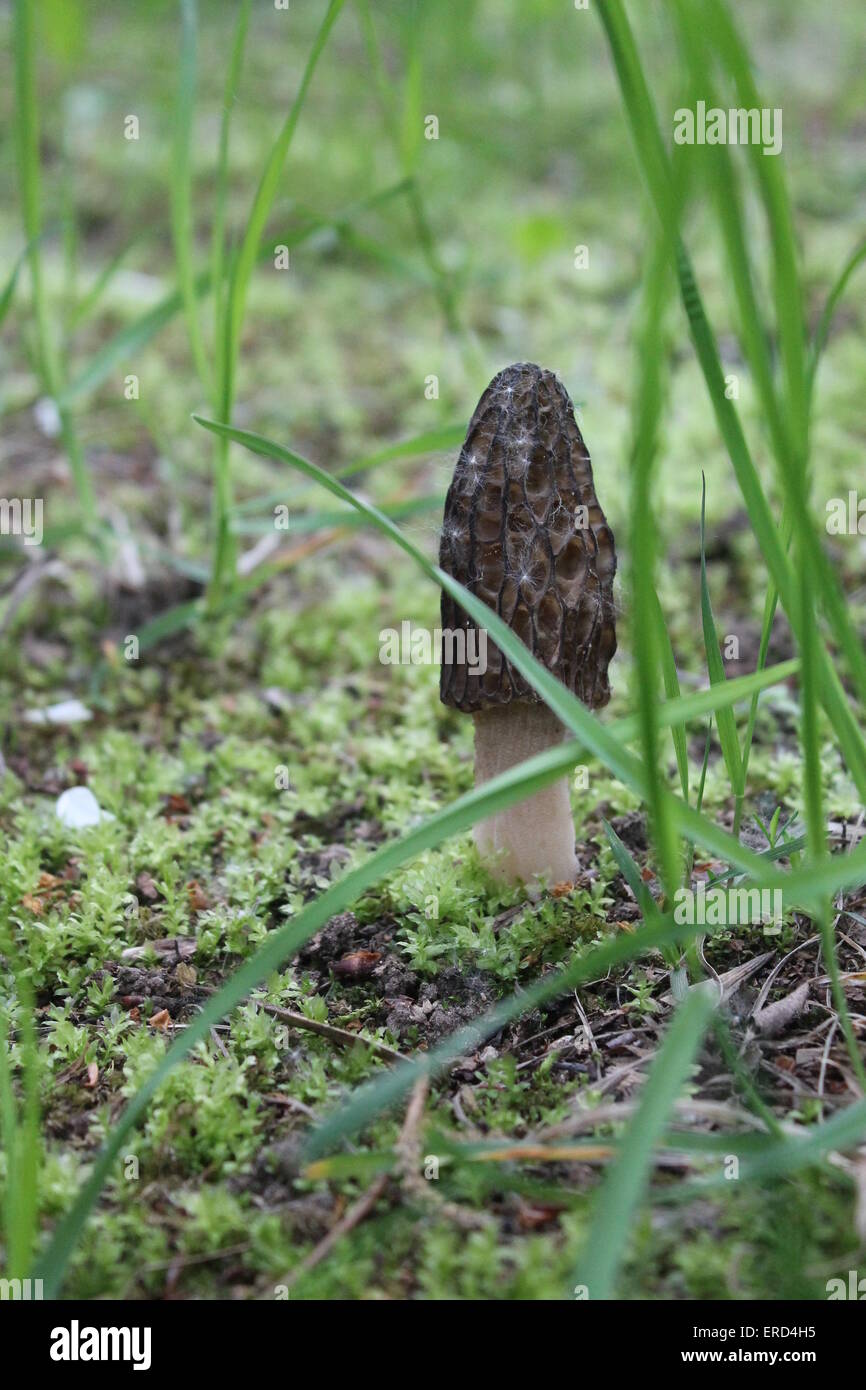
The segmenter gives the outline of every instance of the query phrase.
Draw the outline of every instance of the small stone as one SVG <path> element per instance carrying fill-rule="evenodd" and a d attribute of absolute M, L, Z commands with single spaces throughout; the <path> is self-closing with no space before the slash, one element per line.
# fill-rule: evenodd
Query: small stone
<path fill-rule="evenodd" d="M 110 820 L 115 818 L 110 813 L 101 809 L 92 791 L 88 787 L 79 786 L 68 789 L 61 794 L 56 803 L 55 812 L 61 823 L 70 829 L 83 829 L 99 824 L 101 820 Z"/>

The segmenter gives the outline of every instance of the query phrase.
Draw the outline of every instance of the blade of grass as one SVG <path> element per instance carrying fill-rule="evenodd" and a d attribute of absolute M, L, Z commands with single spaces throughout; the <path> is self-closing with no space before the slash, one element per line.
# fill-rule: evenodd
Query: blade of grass
<path fill-rule="evenodd" d="M 213 319 L 216 360 L 214 380 L 221 381 L 224 368 L 220 356 L 223 345 L 223 336 L 220 330 L 223 312 L 222 293 L 224 286 L 224 272 L 226 249 L 226 211 L 227 207 L 231 119 L 242 68 L 251 8 L 251 0 L 240 0 L 226 80 L 220 129 L 213 225 L 211 243 L 211 265 L 210 282 L 214 289 Z"/>
<path fill-rule="evenodd" d="M 329 0 L 327 11 L 314 41 L 304 69 L 298 91 L 268 157 L 254 198 L 245 230 L 238 249 L 231 259 L 222 311 L 223 322 L 217 334 L 220 345 L 217 356 L 220 374 L 216 392 L 221 418 L 231 421 L 241 334 L 248 288 L 287 155 L 316 66 L 345 0 Z M 229 522 L 234 500 L 228 438 L 221 438 L 217 443 L 215 455 L 213 549 L 212 577 L 208 593 L 208 604 L 214 609 L 236 582 L 236 546 Z"/>
<path fill-rule="evenodd" d="M 465 425 L 455 423 L 424 432 L 407 440 L 398 442 L 349 464 L 337 471 L 337 477 L 344 478 L 359 472 L 370 470 L 390 461 L 430 454 L 459 446 L 463 441 L 465 434 Z"/>
<path fill-rule="evenodd" d="M 0 296 L 0 327 L 4 321 L 12 304 L 15 291 L 22 267 L 28 262 L 31 253 L 29 243 L 23 249 L 15 261 Z M 39 237 L 46 235 L 43 230 Z"/>
<path fill-rule="evenodd" d="M 670 171 L 656 116 L 621 0 L 599 0 L 598 8 L 611 49 L 629 123 L 641 165 L 658 214 L 669 237 L 691 335 L 718 424 L 759 543 L 785 610 L 796 632 L 798 606 L 795 579 L 777 531 L 733 403 L 727 396 L 718 349 L 707 319 L 688 254 L 677 231 Z M 850 708 L 835 670 L 822 644 L 818 658 L 821 696 L 860 794 L 866 799 L 866 743 Z M 848 657 L 853 674 L 857 670 L 859 644 L 843 611 L 827 600 L 826 577 L 821 562 L 824 557 L 819 545 L 818 578 L 833 630 Z"/>
<path fill-rule="evenodd" d="M 722 234 L 739 312 L 740 335 L 758 390 L 765 417 L 777 456 L 792 456 L 791 437 L 776 393 L 769 345 L 756 295 L 738 184 L 732 159 L 726 146 L 699 146 Z M 708 107 L 718 106 L 719 100 L 713 84 L 708 47 L 705 41 L 706 31 L 701 11 L 681 0 L 674 0 L 673 9 L 691 69 L 696 90 L 700 91 Z"/>
<path fill-rule="evenodd" d="M 367 519 L 357 512 L 351 511 L 312 512 L 293 515 L 291 521 L 291 531 L 292 535 L 305 534 L 336 526 L 351 529 L 365 524 Z M 408 499 L 392 504 L 382 503 L 383 514 L 395 520 L 403 519 L 437 509 L 441 510 L 444 503 L 444 493 Z M 238 517 L 236 512 L 231 526 L 236 534 L 267 534 L 274 529 L 274 517 L 246 520 Z"/>
<path fill-rule="evenodd" d="M 807 387 L 810 406 L 813 398 L 815 379 L 820 359 L 827 342 L 836 310 L 851 278 L 860 265 L 866 262 L 866 238 L 853 249 L 844 265 L 830 291 L 814 332 L 810 348 L 807 370 Z"/>
<path fill-rule="evenodd" d="M 14 962 L 12 970 L 21 1024 L 20 1104 L 16 1098 L 11 1065 L 11 1042 L 8 1018 L 0 1015 L 0 1145 L 6 1156 L 6 1180 L 4 1186 L 3 1219 L 6 1271 L 11 1278 L 26 1278 L 31 1265 L 37 1224 L 38 1202 L 38 1180 L 41 1163 L 41 1150 L 38 1059 L 32 994 L 11 939 L 4 942 L 4 956 Z"/>
<path fill-rule="evenodd" d="M 658 922 L 660 915 L 659 908 L 642 878 L 638 867 L 628 850 L 609 822 L 603 818 L 602 825 L 611 847 L 614 857 L 640 908 L 644 921 L 648 924 Z"/>
<path fill-rule="evenodd" d="M 368 0 L 356 0 L 364 42 L 378 91 L 386 131 L 407 177 L 407 198 L 418 242 L 427 265 L 446 325 L 463 348 L 466 368 L 473 376 L 477 374 L 480 364 L 461 321 L 454 289 L 449 275 L 440 257 L 422 193 L 417 180 L 417 169 L 422 137 L 421 92 L 422 72 L 420 23 L 421 11 L 417 4 L 412 11 L 402 106 L 400 111 L 386 72 Z"/>
<path fill-rule="evenodd" d="M 368 471 L 392 461 L 426 455 L 452 448 L 462 443 L 465 436 L 465 424 L 454 424 L 431 430 L 388 446 L 380 451 L 353 461 L 337 470 L 334 476 L 342 479 L 364 471 Z M 312 489 L 301 487 L 294 493 L 269 494 L 237 503 L 234 509 L 236 515 L 258 510 L 261 506 L 306 501 Z"/>
<path fill-rule="evenodd" d="M 211 390 L 211 368 L 206 354 L 199 316 L 195 288 L 194 259 L 193 179 L 191 152 L 196 90 L 197 48 L 197 0 L 179 0 L 181 23 L 180 57 L 177 98 L 173 126 L 173 144 L 170 175 L 173 236 L 179 283 L 193 359 L 200 382 L 210 398 Z"/>
<path fill-rule="evenodd" d="M 764 156 L 763 148 L 757 144 L 747 144 L 747 151 L 764 203 L 771 232 L 774 295 L 781 358 L 786 386 L 786 404 L 794 448 L 801 450 L 801 465 L 804 471 L 808 447 L 809 416 L 806 383 L 805 329 L 793 218 L 781 160 Z M 739 98 L 745 107 L 761 109 L 764 105 L 756 86 L 749 57 L 725 0 L 703 0 L 701 16 L 715 51 L 725 63 L 735 83 Z"/>
<path fill-rule="evenodd" d="M 618 1272 L 633 1225 L 635 1214 L 648 1185 L 653 1150 L 663 1136 L 671 1109 L 687 1080 L 715 1006 L 713 995 L 694 989 L 677 1008 L 641 1093 L 639 1107 L 623 1138 L 617 1158 L 607 1171 L 594 1201 L 592 1222 L 586 1246 L 579 1260 L 572 1282 L 586 1287 L 593 1301 L 612 1297 Z"/>
<path fill-rule="evenodd" d="M 681 874 L 679 848 L 660 767 L 657 715 L 657 692 L 662 659 L 655 598 L 656 536 L 652 496 L 663 395 L 662 371 L 666 361 L 667 341 L 664 324 L 668 301 L 668 280 L 665 243 L 660 234 L 649 259 L 636 342 L 638 378 L 630 464 L 632 480 L 630 518 L 630 583 L 633 618 L 633 641 L 635 661 L 635 687 L 643 760 L 647 777 L 648 820 L 666 902 L 671 901 Z"/>
<path fill-rule="evenodd" d="M 786 1135 L 775 1141 L 763 1143 L 756 1152 L 750 1144 L 740 1150 L 739 1180 L 761 1180 L 787 1176 L 819 1163 L 830 1153 L 856 1149 L 866 1133 L 866 1101 L 860 1100 L 849 1105 L 824 1122 L 810 1126 L 806 1135 Z M 667 1203 L 682 1203 L 692 1201 L 713 1190 L 730 1185 L 730 1179 L 716 1166 L 716 1171 L 704 1177 L 686 1181 L 658 1192 L 656 1200 Z M 737 1147 L 732 1144 L 730 1152 L 738 1154 Z"/>
<path fill-rule="evenodd" d="M 808 432 L 808 401 L 801 301 L 792 214 L 783 177 L 778 169 L 766 170 L 762 151 L 754 148 L 752 156 L 772 232 L 775 295 L 788 404 L 797 447 L 793 447 L 776 402 L 769 357 L 752 282 L 742 218 L 728 151 L 713 149 L 713 181 L 719 194 L 717 202 L 740 306 L 743 335 L 758 381 L 782 476 L 789 489 L 788 515 L 798 521 L 799 641 L 803 658 L 801 698 L 801 744 L 804 760 L 804 793 L 810 849 L 816 865 L 826 854 L 826 832 L 822 808 L 821 767 L 817 724 L 818 634 L 812 589 L 815 554 L 814 531 L 807 517 L 808 495 L 805 479 Z M 715 103 L 704 35 L 716 33 L 717 50 L 726 62 L 742 99 L 760 104 L 746 52 L 723 0 L 701 15 L 678 0 L 674 5 L 687 46 L 708 101 Z M 825 899 L 815 906 L 836 1005 L 852 1062 L 862 1086 L 866 1080 L 842 987 L 828 904 Z M 730 777 L 735 764 L 738 778 L 742 770 L 732 710 L 716 716 Z M 702 500 L 702 597 L 706 640 L 708 604 L 703 553 L 704 504 Z M 735 834 L 739 831 L 745 782 L 736 789 Z M 837 602 L 835 576 L 830 576 L 826 592 L 831 604 Z M 765 610 L 765 628 L 771 622 L 774 603 Z M 857 640 L 857 654 L 863 656 Z"/>
<path fill-rule="evenodd" d="M 746 246 L 747 240 L 730 170 L 730 159 L 725 146 L 713 150 L 715 179 L 720 185 L 720 208 L 733 279 L 740 302 L 744 339 L 755 369 L 774 440 L 774 452 L 788 497 L 791 515 L 812 568 L 816 571 L 824 604 L 835 635 L 846 656 L 862 700 L 866 701 L 866 654 L 851 622 L 844 595 L 810 521 L 807 467 L 810 389 L 804 347 L 804 330 L 792 210 L 781 168 L 774 159 L 765 159 L 759 146 L 749 145 L 749 154 L 764 200 L 772 235 L 774 284 L 780 344 L 787 389 L 786 412 L 792 427 L 783 425 L 768 375 L 770 371 L 764 336 L 757 327 L 760 318 L 751 285 Z M 701 34 L 716 34 L 714 50 L 724 58 L 743 100 L 761 106 L 747 54 L 726 5 L 704 5 L 705 23 L 700 25 Z M 680 13 L 689 14 L 692 27 L 696 24 L 695 12 L 679 2 Z M 694 28 L 692 48 L 704 53 Z"/>
<path fill-rule="evenodd" d="M 299 87 L 282 127 L 270 152 L 255 195 L 237 257 L 236 271 L 230 287 L 227 301 L 229 357 L 223 366 L 220 401 L 225 419 L 229 419 L 234 395 L 234 378 L 246 297 L 262 237 L 278 187 L 285 161 L 316 66 L 345 0 L 329 0 L 327 11 L 315 39 L 304 69 Z"/>
<path fill-rule="evenodd" d="M 828 860 L 827 831 L 824 812 L 821 749 L 818 723 L 817 656 L 818 639 L 808 558 L 802 545 L 800 549 L 801 653 L 801 718 L 800 743 L 803 755 L 803 793 L 808 844 L 811 864 L 818 867 Z M 866 1095 L 866 1072 L 844 992 L 829 899 L 827 895 L 818 899 L 813 915 L 820 932 L 824 960 L 830 979 L 832 996 L 852 1066 L 862 1092 Z"/>
<path fill-rule="evenodd" d="M 13 12 L 13 36 L 16 106 L 15 134 L 20 196 L 25 237 L 27 244 L 39 366 L 44 388 L 58 404 L 61 437 L 67 454 L 81 513 L 86 524 L 95 516 L 96 508 L 90 473 L 71 417 L 61 402 L 62 381 L 60 365 L 50 325 L 42 271 L 41 248 L 41 209 L 39 135 L 39 110 L 35 72 L 34 14 L 32 0 L 15 0 Z"/>
<path fill-rule="evenodd" d="M 657 593 L 653 588 L 650 600 L 649 614 L 656 627 L 656 643 L 660 658 L 663 682 L 667 701 L 675 700 L 680 697 L 681 691 L 672 644 Z M 671 730 L 682 794 L 685 801 L 689 800 L 689 776 L 687 744 L 684 728 L 680 726 Z"/>
<path fill-rule="evenodd" d="M 180 290 L 174 290 L 130 324 L 125 325 L 96 352 L 81 373 L 70 381 L 60 395 L 59 405 L 67 407 L 94 391 L 120 365 L 151 341 L 184 307 Z M 308 241 L 323 230 L 336 229 L 354 215 L 400 196 L 405 192 L 405 184 L 400 182 L 340 211 L 329 218 L 311 217 L 299 228 L 280 231 L 280 241 L 291 249 Z M 200 297 L 213 291 L 212 270 L 205 270 L 194 278 L 194 292 Z M 259 253 L 260 262 L 272 258 L 272 245 L 266 245 Z"/>
<path fill-rule="evenodd" d="M 90 287 L 77 301 L 72 308 L 69 318 L 69 327 L 72 332 L 91 317 L 108 287 L 132 249 L 141 238 L 140 235 L 131 238 L 110 258 L 96 277 Z"/>
<path fill-rule="evenodd" d="M 702 472 L 701 521 L 700 534 L 701 584 L 701 608 L 703 633 L 708 673 L 712 685 L 719 685 L 725 683 L 726 675 L 720 652 L 717 630 L 715 624 L 709 592 L 706 563 L 705 540 L 706 480 Z M 735 827 L 738 827 L 744 792 L 739 744 L 733 712 L 728 708 L 717 712 L 716 719 L 720 741 L 732 791 L 736 799 Z"/>

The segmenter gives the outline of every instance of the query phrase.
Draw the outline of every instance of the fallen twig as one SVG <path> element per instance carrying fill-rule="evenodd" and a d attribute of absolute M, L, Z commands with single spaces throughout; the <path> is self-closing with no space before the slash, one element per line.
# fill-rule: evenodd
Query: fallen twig
<path fill-rule="evenodd" d="M 332 1025 L 311 1019 L 302 1014 L 256 1000 L 252 1000 L 258 1008 L 290 1026 L 312 1032 L 341 1045 L 349 1046 L 361 1043 L 375 1052 L 393 1062 L 409 1061 L 405 1055 L 380 1042 Z"/>

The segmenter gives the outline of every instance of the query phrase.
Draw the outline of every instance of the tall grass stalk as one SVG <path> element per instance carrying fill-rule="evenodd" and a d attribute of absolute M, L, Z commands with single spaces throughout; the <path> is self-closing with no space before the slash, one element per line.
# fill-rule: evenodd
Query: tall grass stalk
<path fill-rule="evenodd" d="M 18 1053 L 20 1060 L 17 1090 L 13 1064 L 13 1024 L 10 1015 L 0 1014 L 0 1147 L 5 1156 L 6 1173 L 0 1223 L 5 1251 L 4 1275 L 15 1280 L 29 1276 L 34 1250 L 37 1224 L 42 1143 L 40 1130 L 39 1071 L 33 995 L 14 942 L 9 935 L 7 927 L 3 934 L 2 948 L 14 981 L 13 1010 L 17 1015 Z"/>
<path fill-rule="evenodd" d="M 298 90 L 268 157 L 253 201 L 244 233 L 236 250 L 227 261 L 223 287 L 219 292 L 219 312 L 221 320 L 216 332 L 218 372 L 216 390 L 220 418 L 229 422 L 232 418 L 242 329 L 249 284 L 259 253 L 260 244 L 274 200 L 288 152 L 316 66 L 345 0 L 330 0 L 306 63 Z M 228 439 L 224 437 L 216 442 L 214 497 L 214 537 L 211 581 L 207 592 L 210 609 L 216 608 L 236 584 L 237 547 L 231 524 L 233 493 Z M 241 8 L 233 53 L 232 66 L 240 60 L 246 28 L 245 12 Z"/>
<path fill-rule="evenodd" d="M 863 699 L 866 656 L 808 512 L 808 378 L 799 305 L 801 301 L 790 209 L 781 173 L 766 171 L 758 150 L 752 154 L 773 237 L 775 294 L 785 377 L 785 405 L 797 443 L 789 449 L 786 436 L 775 454 L 797 544 L 798 574 L 790 565 L 783 536 L 776 530 L 737 414 L 725 391 L 719 354 L 669 198 L 672 190 L 669 162 L 651 96 L 621 0 L 599 0 L 599 10 L 612 50 L 623 99 L 640 161 L 661 221 L 673 247 L 683 303 L 716 416 L 774 586 L 782 600 L 803 657 L 801 744 L 804 760 L 804 787 L 811 860 L 817 875 L 825 861 L 817 725 L 817 701 L 823 702 L 860 793 L 866 791 L 866 745 L 820 634 L 815 614 L 819 597 L 834 633 L 848 659 L 849 671 Z M 719 16 L 716 34 L 741 96 L 757 99 L 748 62 L 723 0 L 703 9 Z M 739 204 L 733 199 L 722 221 L 731 221 L 725 240 L 741 303 L 757 313 L 746 254 L 747 238 L 740 223 Z M 863 1064 L 840 983 L 835 999 L 854 1070 L 861 1079 Z M 830 978 L 840 978 L 835 940 L 825 924 L 826 908 L 818 894 L 811 910 L 821 927 Z M 684 6 L 676 0 L 674 10 L 681 20 L 689 52 L 704 71 L 708 62 Z M 746 351 L 755 355 L 759 380 L 763 378 L 761 334 L 751 329 L 743 335 Z M 726 760 L 734 791 L 743 766 L 735 763 L 729 725 Z M 726 150 L 716 172 L 730 192 Z"/>
<path fill-rule="evenodd" d="M 15 134 L 19 189 L 30 273 L 37 367 L 43 389 L 57 405 L 61 438 L 67 455 L 83 521 L 89 526 L 96 514 L 95 497 L 90 473 L 70 411 L 62 402 L 63 373 L 50 319 L 44 281 L 39 140 L 39 108 L 35 72 L 35 11 L 32 0 L 14 0 L 13 31 L 16 107 Z"/>
<path fill-rule="evenodd" d="M 682 300 L 697 355 L 717 421 L 762 552 L 796 637 L 799 618 L 797 582 L 767 501 L 733 402 L 728 397 L 718 348 L 705 311 L 689 257 L 677 227 L 670 168 L 657 117 L 621 0 L 599 0 L 598 8 L 611 48 L 626 111 L 640 162 L 659 217 L 670 238 Z M 846 697 L 834 665 L 822 642 L 817 656 L 820 696 L 835 730 L 844 757 L 861 796 L 866 800 L 866 741 Z M 850 646 L 861 647 L 846 613 L 827 602 L 827 612 L 835 633 L 847 652 Z M 827 601 L 827 575 L 821 563 L 814 569 L 823 599 Z M 851 671 L 859 665 L 855 657 Z M 802 521 L 811 527 L 807 516 Z"/>
<path fill-rule="evenodd" d="M 418 243 L 428 267 L 446 326 L 460 345 L 468 373 L 474 378 L 482 371 L 480 357 L 461 320 L 455 289 L 439 253 L 423 193 L 418 182 L 418 163 L 423 145 L 423 107 L 421 103 L 421 91 L 423 40 L 423 10 L 416 3 L 411 11 L 409 41 L 407 45 L 405 86 L 401 107 L 386 73 L 369 0 L 356 0 L 364 42 L 377 90 L 386 132 L 406 178 L 406 196 Z"/>
<path fill-rule="evenodd" d="M 195 227 L 193 189 L 192 145 L 195 108 L 197 57 L 197 0 L 180 0 L 181 30 L 179 82 L 174 127 L 171 173 L 172 226 L 179 283 L 193 358 L 200 382 L 212 401 L 211 381 L 212 370 L 206 354 L 195 290 Z"/>
<path fill-rule="evenodd" d="M 659 443 L 658 432 L 663 406 L 663 363 L 666 344 L 664 322 L 669 290 L 669 278 L 666 250 L 661 235 L 650 258 L 636 338 L 638 369 L 632 451 L 629 565 L 635 663 L 635 693 L 641 730 L 641 747 L 649 781 L 648 794 L 649 821 L 665 897 L 671 903 L 681 875 L 678 841 L 663 789 L 657 716 L 657 695 L 663 660 L 662 636 L 658 621 L 660 610 L 655 592 L 656 550 L 653 499 L 653 483 Z"/>

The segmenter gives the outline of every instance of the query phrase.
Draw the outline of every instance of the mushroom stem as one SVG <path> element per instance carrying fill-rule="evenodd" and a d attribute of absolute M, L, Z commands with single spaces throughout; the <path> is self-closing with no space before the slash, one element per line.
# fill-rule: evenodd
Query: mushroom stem
<path fill-rule="evenodd" d="M 476 823 L 473 834 L 482 859 L 495 877 L 504 882 L 531 882 L 543 877 L 551 884 L 574 880 L 576 872 L 574 824 L 570 806 L 568 777 L 564 778 L 489 818 Z M 561 743 L 566 732 L 558 718 L 542 703 L 515 702 L 503 707 L 492 707 L 475 713 L 475 781 L 476 787 L 518 764 Z"/>

